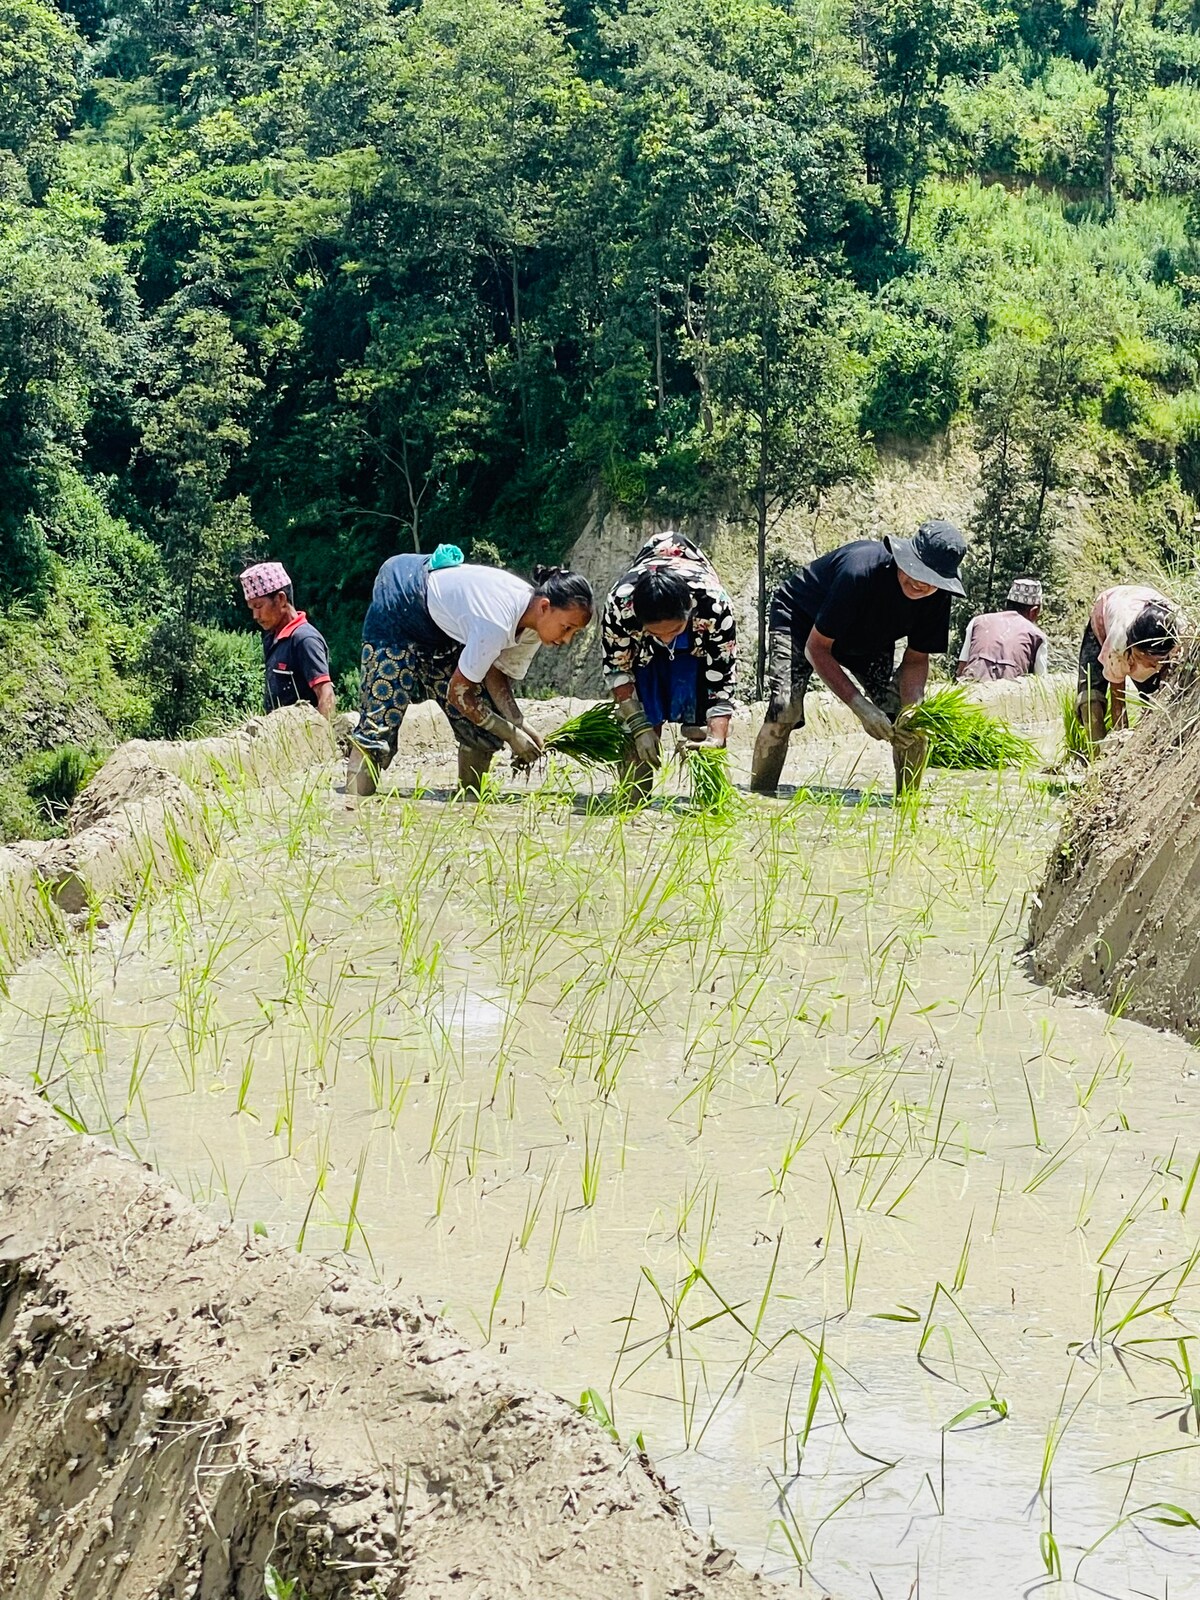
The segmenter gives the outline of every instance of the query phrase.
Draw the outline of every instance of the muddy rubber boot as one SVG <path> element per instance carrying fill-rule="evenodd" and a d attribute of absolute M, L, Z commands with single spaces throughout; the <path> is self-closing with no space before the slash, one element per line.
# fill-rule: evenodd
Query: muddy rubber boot
<path fill-rule="evenodd" d="M 1079 695 L 1076 703 L 1077 715 L 1087 735 L 1093 753 L 1106 736 L 1108 704 L 1106 696 L 1088 695 Z"/>
<path fill-rule="evenodd" d="M 347 763 L 346 794 L 362 797 L 369 797 L 375 794 L 378 786 L 378 767 L 371 757 L 358 747 L 352 744 Z"/>
<path fill-rule="evenodd" d="M 469 797 L 478 798 L 482 793 L 482 781 L 490 766 L 494 752 L 466 745 L 459 745 L 457 750 L 458 782 L 460 792 Z"/>
<path fill-rule="evenodd" d="M 626 756 L 619 767 L 617 795 L 630 808 L 645 805 L 649 799 L 657 770 L 656 764 L 633 756 Z"/>
<path fill-rule="evenodd" d="M 895 794 L 897 798 L 915 794 L 919 791 L 927 764 L 928 752 L 928 741 L 921 735 L 900 741 L 893 745 L 893 759 L 895 782 Z"/>
<path fill-rule="evenodd" d="M 771 795 L 776 794 L 787 755 L 792 729 L 783 724 L 765 721 L 756 738 L 752 758 L 750 792 Z"/>

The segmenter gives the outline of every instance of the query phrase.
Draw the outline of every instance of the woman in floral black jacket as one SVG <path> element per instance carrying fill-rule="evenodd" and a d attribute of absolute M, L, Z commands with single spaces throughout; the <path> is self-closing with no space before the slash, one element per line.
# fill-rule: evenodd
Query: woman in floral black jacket
<path fill-rule="evenodd" d="M 610 592 L 602 617 L 603 673 L 631 742 L 631 777 L 644 793 L 661 758 L 661 733 L 664 722 L 678 723 L 686 741 L 725 746 L 732 711 L 736 672 L 736 629 L 731 602 L 709 560 L 693 542 L 671 531 L 648 540 Z"/>

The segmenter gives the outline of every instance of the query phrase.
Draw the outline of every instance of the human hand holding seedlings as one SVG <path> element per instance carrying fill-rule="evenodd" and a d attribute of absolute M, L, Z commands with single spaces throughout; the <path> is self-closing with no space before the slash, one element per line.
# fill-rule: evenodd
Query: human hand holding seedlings
<path fill-rule="evenodd" d="M 543 756 L 544 748 L 541 738 L 531 729 L 523 724 L 508 724 L 509 733 L 498 734 L 509 744 L 515 764 L 526 766 L 532 766 Z"/>
<path fill-rule="evenodd" d="M 633 744 L 637 759 L 655 765 L 659 763 L 661 751 L 659 732 L 649 723 L 637 694 L 632 694 L 616 701 L 617 714 Z"/>
<path fill-rule="evenodd" d="M 729 721 L 728 717 L 712 718 L 707 725 L 685 725 L 681 727 L 676 752 L 681 760 L 685 760 L 690 753 L 702 749 L 726 749 Z"/>
<path fill-rule="evenodd" d="M 893 725 L 886 713 L 876 706 L 864 695 L 859 691 L 848 703 L 864 730 L 871 738 L 890 743 L 894 742 L 895 732 Z"/>

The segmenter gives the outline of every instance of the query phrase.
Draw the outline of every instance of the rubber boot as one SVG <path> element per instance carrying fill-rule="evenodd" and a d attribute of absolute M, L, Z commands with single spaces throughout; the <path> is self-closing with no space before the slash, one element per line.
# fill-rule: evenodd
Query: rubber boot
<path fill-rule="evenodd" d="M 1096 747 L 1105 739 L 1108 707 L 1107 695 L 1080 695 L 1077 700 L 1077 713 L 1094 752 Z"/>
<path fill-rule="evenodd" d="M 923 736 L 907 738 L 893 745 L 893 759 L 895 783 L 895 794 L 897 798 L 915 794 L 919 791 L 927 764 L 928 742 Z"/>
<path fill-rule="evenodd" d="M 347 795 L 356 795 L 360 797 L 368 797 L 375 794 L 378 786 L 379 767 L 369 755 L 357 746 L 351 745 L 347 763 L 346 791 Z"/>
<path fill-rule="evenodd" d="M 622 761 L 618 771 L 618 795 L 628 807 L 638 807 L 646 804 L 650 796 L 657 770 L 657 764 L 628 754 Z"/>
<path fill-rule="evenodd" d="M 776 794 L 787 755 L 792 729 L 784 724 L 765 721 L 755 740 L 752 760 L 750 786 L 750 792 L 771 795 Z"/>
<path fill-rule="evenodd" d="M 459 791 L 470 798 L 479 798 L 482 793 L 482 781 L 488 770 L 494 755 L 493 751 L 463 744 L 459 744 L 457 753 Z"/>

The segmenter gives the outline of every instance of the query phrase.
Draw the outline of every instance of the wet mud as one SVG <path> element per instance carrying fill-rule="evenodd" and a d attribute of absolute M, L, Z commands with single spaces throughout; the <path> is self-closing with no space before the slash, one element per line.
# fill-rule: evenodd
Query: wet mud
<path fill-rule="evenodd" d="M 796 740 L 781 801 L 750 800 L 720 823 L 689 815 L 673 777 L 646 812 L 619 816 L 567 766 L 482 805 L 444 802 L 453 753 L 435 724 L 419 725 L 378 798 L 356 804 L 335 792 L 336 769 L 246 803 L 220 851 L 122 923 L 85 929 L 21 967 L 0 1013 L 6 1067 L 67 1118 L 155 1166 L 213 1218 L 368 1279 L 449 1319 L 520 1391 L 533 1384 L 580 1403 L 634 1461 L 643 1445 L 697 1527 L 780 1584 L 838 1596 L 1014 1597 L 1062 1574 L 1061 1593 L 1186 1594 L 1200 1537 L 1185 1519 L 1200 1503 L 1193 1360 L 1197 1327 L 1197 1055 L 1185 1042 L 1057 994 L 1035 979 L 1024 951 L 1030 898 L 1061 825 L 1062 794 L 1037 776 L 931 775 L 917 813 L 891 806 L 883 752 L 846 733 L 833 709 Z M 1054 744 L 1048 717 L 1024 689 L 1008 712 Z M 745 783 L 751 721 L 734 736 L 734 772 Z"/>

